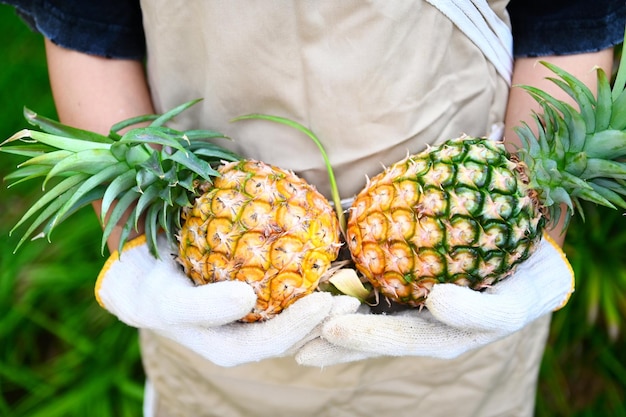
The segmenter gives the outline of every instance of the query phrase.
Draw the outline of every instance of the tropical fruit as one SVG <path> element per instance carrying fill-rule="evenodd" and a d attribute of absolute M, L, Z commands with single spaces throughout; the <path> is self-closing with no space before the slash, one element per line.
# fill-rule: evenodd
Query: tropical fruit
<path fill-rule="evenodd" d="M 625 193 L 626 163 L 619 161 L 626 153 L 626 93 L 619 77 L 612 91 L 605 73 L 599 68 L 597 97 L 576 78 L 555 66 L 543 63 L 559 77 L 552 80 L 576 101 L 578 109 L 535 88 L 524 87 L 541 105 L 544 114 L 535 116 L 537 134 L 526 124 L 516 130 L 524 146 L 514 155 L 510 155 L 502 144 L 485 138 L 465 137 L 456 138 L 395 163 L 373 178 L 357 196 L 349 212 L 346 239 L 357 269 L 389 300 L 418 307 L 422 306 L 433 284 L 450 282 L 480 290 L 506 277 L 532 253 L 547 225 L 555 225 L 563 213 L 566 223 L 574 211 L 582 212 L 580 201 L 586 200 L 606 206 L 626 208 Z M 561 206 L 568 208 L 562 213 Z"/>
<path fill-rule="evenodd" d="M 198 284 L 234 279 L 245 281 L 252 285 L 257 295 L 257 303 L 253 311 L 246 317 L 246 321 L 264 320 L 272 317 L 294 301 L 316 289 L 319 281 L 337 255 L 340 247 L 338 221 L 334 211 L 326 199 L 309 184 L 291 172 L 256 161 L 244 160 L 221 165 L 218 169 L 218 175 L 207 192 L 197 197 L 193 206 L 183 211 L 183 222 L 179 237 L 179 259 L 188 275 Z"/>
<path fill-rule="evenodd" d="M 291 172 L 257 161 L 246 160 L 208 141 L 223 136 L 216 132 L 201 130 L 178 131 L 165 126 L 166 122 L 196 102 L 192 101 L 161 115 L 151 115 L 127 120 L 113 126 L 108 137 L 66 126 L 26 110 L 26 119 L 42 131 L 24 130 L 5 141 L 0 149 L 30 158 L 6 178 L 16 183 L 35 178 L 43 178 L 44 187 L 54 184 L 24 215 L 14 229 L 34 218 L 17 247 L 40 229 L 47 238 L 58 224 L 78 209 L 98 200 L 102 201 L 101 217 L 104 227 L 102 242 L 103 248 L 115 225 L 124 224 L 119 250 L 142 221 L 151 252 L 157 257 L 156 243 L 158 232 L 165 234 L 185 271 L 196 284 L 235 279 L 248 282 L 257 292 L 257 305 L 242 321 L 257 321 L 271 318 L 296 300 L 316 289 L 318 282 L 338 254 L 340 231 L 337 217 L 329 202 L 313 187 Z M 130 128 L 136 124 L 150 122 L 149 126 Z M 117 133 L 130 127 L 125 134 Z"/>

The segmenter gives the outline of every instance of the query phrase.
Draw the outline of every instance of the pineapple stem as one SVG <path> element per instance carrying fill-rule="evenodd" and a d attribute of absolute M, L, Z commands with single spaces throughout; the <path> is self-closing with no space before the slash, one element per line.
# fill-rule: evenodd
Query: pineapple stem
<path fill-rule="evenodd" d="M 305 134 L 316 144 L 320 151 L 324 161 L 328 174 L 332 197 L 335 209 L 339 222 L 342 233 L 345 235 L 346 226 L 346 222 L 336 181 L 330 160 L 321 141 L 312 131 L 301 124 L 292 120 L 283 117 L 261 114 L 250 114 L 237 117 L 230 121 L 236 121 L 254 119 L 258 119 L 267 120 L 289 126 L 298 130 Z"/>

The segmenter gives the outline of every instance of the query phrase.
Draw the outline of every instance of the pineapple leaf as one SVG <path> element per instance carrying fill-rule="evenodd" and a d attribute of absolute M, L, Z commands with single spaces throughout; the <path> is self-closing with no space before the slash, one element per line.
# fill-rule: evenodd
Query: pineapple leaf
<path fill-rule="evenodd" d="M 134 144 L 139 143 L 154 144 L 177 149 L 181 151 L 186 152 L 185 146 L 182 145 L 182 141 L 184 140 L 184 136 L 179 138 L 173 135 L 166 133 L 161 129 L 150 127 L 138 128 L 130 130 L 123 135 L 119 142 L 120 143 L 125 143 Z"/>
<path fill-rule="evenodd" d="M 166 175 L 162 165 L 162 161 L 158 152 L 152 152 L 148 158 L 137 166 L 138 170 L 138 175 L 144 170 L 149 173 L 154 175 L 140 175 L 141 180 L 138 180 L 137 183 L 141 186 L 148 185 L 155 181 L 157 177 L 158 178 L 162 178 Z"/>
<path fill-rule="evenodd" d="M 54 201 L 67 191 L 71 189 L 76 189 L 88 176 L 85 174 L 77 174 L 77 175 L 69 177 L 60 182 L 54 187 L 46 193 L 30 207 L 10 231 L 10 235 L 26 221 L 45 206 Z"/>
<path fill-rule="evenodd" d="M 566 164 L 565 170 L 570 174 L 574 175 L 578 177 L 581 176 L 587 167 L 588 161 L 588 155 L 584 152 L 580 152 L 575 154 L 569 154 L 567 159 Z"/>
<path fill-rule="evenodd" d="M 61 162 L 61 161 L 74 153 L 69 151 L 63 150 L 58 150 L 38 155 L 20 164 L 19 167 L 37 165 L 44 166 L 46 165 L 53 166 Z"/>
<path fill-rule="evenodd" d="M 536 155 L 539 151 L 539 147 L 537 139 L 529 125 L 525 121 L 520 126 L 516 126 L 514 129 L 518 136 L 521 142 L 522 146 L 518 153 L 521 155 L 522 151 L 525 154 Z M 536 112 L 533 117 L 537 124 L 540 124 Z M 540 128 L 540 133 L 542 130 Z"/>
<path fill-rule="evenodd" d="M 604 199 L 612 203 L 614 206 L 619 207 L 626 209 L 626 201 L 620 196 L 618 192 L 616 192 L 609 188 L 603 186 L 599 184 L 593 182 L 589 182 L 589 184 L 597 194 L 601 195 Z"/>
<path fill-rule="evenodd" d="M 191 173 L 186 177 L 181 179 L 180 177 L 178 180 L 178 185 L 192 193 L 195 194 L 196 192 L 195 180 L 196 178 L 195 174 Z"/>
<path fill-rule="evenodd" d="M 119 199 L 111 211 L 110 216 L 106 219 L 101 244 L 101 251 L 103 254 L 108 239 L 116 226 L 120 222 L 126 211 L 138 198 L 140 193 L 133 190 L 129 190 Z M 131 216 L 125 221 L 128 222 L 134 222 Z M 120 239 L 120 248 L 126 242 Z"/>
<path fill-rule="evenodd" d="M 23 234 L 16 247 L 14 253 L 19 249 L 22 245 L 37 229 L 41 224 L 49 218 L 63 205 L 66 200 L 70 198 L 72 193 L 79 185 L 75 185 L 51 201 L 49 205 L 43 209 L 40 213 Z"/>
<path fill-rule="evenodd" d="M 590 133 L 596 130 L 595 127 L 595 118 L 594 109 L 596 102 L 595 98 L 591 90 L 583 83 L 571 74 L 555 65 L 544 61 L 540 62 L 565 81 L 570 88 L 568 89 L 564 86 L 562 84 L 561 80 L 551 79 L 574 99 L 579 106 L 580 113 L 585 121 L 586 127 L 587 125 L 586 133 Z"/>
<path fill-rule="evenodd" d="M 214 177 L 220 174 L 210 165 L 210 164 L 193 154 L 195 153 L 178 151 L 168 156 L 168 158 L 184 166 L 203 178 L 207 181 L 212 182 L 211 177 Z"/>
<path fill-rule="evenodd" d="M 581 198 L 588 201 L 614 209 L 616 208 L 612 203 L 601 194 L 592 188 L 581 188 L 574 193 L 576 198 Z"/>
<path fill-rule="evenodd" d="M 172 192 L 172 188 L 168 186 L 169 187 L 166 187 L 160 188 L 159 193 L 159 199 L 167 206 L 171 206 L 173 205 Z"/>
<path fill-rule="evenodd" d="M 542 103 L 547 103 L 561 114 L 563 119 L 567 126 L 568 135 L 570 139 L 566 148 L 571 152 L 577 152 L 581 151 L 585 143 L 586 129 L 583 118 L 571 105 L 562 101 L 556 99 L 542 90 L 531 86 L 521 86 L 526 90 L 541 104 L 545 112 L 546 106 Z"/>
<path fill-rule="evenodd" d="M 150 185 L 142 192 L 137 202 L 134 223 L 136 227 L 140 217 L 144 212 L 153 202 L 157 200 L 159 193 L 159 185 L 155 183 Z"/>
<path fill-rule="evenodd" d="M 237 161 L 243 159 L 239 155 L 233 152 L 226 149 L 220 147 L 212 143 L 198 140 L 192 140 L 190 144 L 189 149 L 193 151 L 197 156 L 202 156 L 211 160 L 218 160 Z"/>
<path fill-rule="evenodd" d="M 615 180 L 611 180 L 603 178 L 594 178 L 590 183 L 594 184 L 601 187 L 606 188 L 612 191 L 622 195 L 626 195 L 626 184 L 619 180 L 620 179 Z"/>
<path fill-rule="evenodd" d="M 144 115 L 130 118 L 119 122 L 113 125 L 110 129 L 110 137 L 118 140 L 123 136 L 118 133 L 122 130 L 129 127 L 144 123 L 151 122 L 157 119 L 159 116 L 155 114 L 147 114 L 149 115 Z"/>
<path fill-rule="evenodd" d="M 612 98 L 615 102 L 621 94 L 625 91 L 626 85 L 626 54 L 624 54 L 622 50 L 617 72 L 613 85 L 612 92 Z M 625 42 L 626 40 L 626 34 L 625 36 Z"/>
<path fill-rule="evenodd" d="M 0 148 L 0 152 L 22 156 L 29 157 L 33 157 L 41 155 L 54 149 L 48 145 L 36 143 L 24 143 L 26 144 L 18 145 L 14 144 L 8 147 Z"/>
<path fill-rule="evenodd" d="M 84 181 L 71 197 L 56 214 L 54 218 L 61 218 L 72 209 L 72 207 L 86 195 L 91 192 L 99 186 L 106 182 L 108 182 L 126 172 L 127 168 L 126 163 L 120 162 L 104 169 Z M 98 195 L 96 199 L 101 199 L 103 195 Z M 102 194 L 104 194 L 105 190 L 101 189 Z"/>
<path fill-rule="evenodd" d="M 571 144 L 570 137 L 566 123 L 558 114 L 556 110 L 548 105 L 544 102 L 542 106 L 544 112 L 543 123 L 544 128 L 537 127 L 539 134 L 544 156 L 552 156 L 549 158 L 558 161 L 563 161 L 566 155 L 573 152 Z"/>
<path fill-rule="evenodd" d="M 581 178 L 587 179 L 599 177 L 619 178 L 626 179 L 626 163 L 602 159 L 596 158 L 589 158 L 587 161 L 587 165 L 586 170 L 582 173 Z"/>
<path fill-rule="evenodd" d="M 626 155 L 626 132 L 617 130 L 610 129 L 597 132 L 587 141 L 584 151 L 590 158 L 615 159 Z"/>
<path fill-rule="evenodd" d="M 132 220 L 136 217 L 136 205 L 132 210 L 128 219 L 123 225 L 120 233 L 118 247 L 117 249 L 119 254 L 123 252 L 123 248 L 125 244 L 128 240 L 130 235 L 133 230 L 137 230 L 136 225 Z"/>
<path fill-rule="evenodd" d="M 597 96 L 595 112 L 595 125 L 597 133 L 608 129 L 610 125 L 611 115 L 611 106 L 612 102 L 611 97 L 611 88 L 610 83 L 606 74 L 601 68 L 597 68 Z"/>
<path fill-rule="evenodd" d="M 78 139 L 91 142 L 104 143 L 112 143 L 111 139 L 97 133 L 76 128 L 66 125 L 40 115 L 33 111 L 25 107 L 24 110 L 24 117 L 29 123 L 41 129 L 42 131 L 52 135 Z"/>
<path fill-rule="evenodd" d="M 102 198 L 100 218 L 101 222 L 104 223 L 107 214 L 114 200 L 122 193 L 131 189 L 136 184 L 135 179 L 135 171 L 127 171 L 127 172 L 114 179 L 108 186 Z"/>
<path fill-rule="evenodd" d="M 8 143 L 19 140 L 25 140 L 25 138 L 29 138 L 33 140 L 56 148 L 73 152 L 95 149 L 109 149 L 111 145 L 106 143 L 92 142 L 85 140 L 69 138 L 37 131 L 25 129 L 23 129 L 4 141 L 0 146 L 2 146 Z"/>
<path fill-rule="evenodd" d="M 626 127 L 626 89 L 617 97 L 613 103 L 610 122 L 610 126 L 614 129 L 619 130 L 624 130 Z"/>
<path fill-rule="evenodd" d="M 160 210 L 162 206 L 159 204 L 154 204 L 149 206 L 146 215 L 144 223 L 144 230 L 146 237 L 146 239 L 150 253 L 156 258 L 159 259 L 159 254 L 157 248 L 157 237 L 158 231 L 157 224 Z"/>
<path fill-rule="evenodd" d="M 174 194 L 174 207 L 186 207 L 190 206 L 190 200 L 188 195 L 185 189 L 183 188 L 174 188 L 175 193 Z"/>
<path fill-rule="evenodd" d="M 171 234 L 169 233 L 170 227 L 169 229 L 168 212 L 168 206 L 172 206 L 169 204 L 164 200 L 162 203 L 162 209 L 158 211 L 158 217 L 157 222 L 166 233 L 166 235 L 167 235 Z"/>
<path fill-rule="evenodd" d="M 108 149 L 87 149 L 70 155 L 60 161 L 51 168 L 44 181 L 44 187 L 50 179 L 58 175 L 69 172 L 82 172 L 90 174 L 96 174 L 109 166 L 118 163 L 117 159 L 112 155 Z"/>
<path fill-rule="evenodd" d="M 188 130 L 184 132 L 190 141 L 203 141 L 207 139 L 212 139 L 221 138 L 230 140 L 230 138 L 219 132 L 210 130 Z"/>
<path fill-rule="evenodd" d="M 550 208 L 558 208 L 561 204 L 565 204 L 569 208 L 570 212 L 573 211 L 573 202 L 571 198 L 569 193 L 562 187 L 557 187 L 552 189 L 549 196 L 550 204 L 545 204 Z M 555 224 L 558 222 L 559 216 L 555 216 L 551 215 L 550 218 Z"/>
<path fill-rule="evenodd" d="M 149 159 L 151 155 L 157 153 L 156 149 L 147 144 L 138 145 L 130 146 L 126 147 L 126 144 L 117 143 L 111 147 L 115 147 L 120 146 L 124 148 L 124 153 L 122 159 L 117 159 L 124 161 L 131 169 L 138 165 Z"/>
<path fill-rule="evenodd" d="M 195 99 L 182 104 L 164 113 L 152 122 L 150 126 L 155 127 L 163 126 L 166 123 L 187 109 L 203 100 L 201 99 Z"/>
<path fill-rule="evenodd" d="M 4 177 L 5 180 L 11 180 L 20 178 L 18 180 L 13 182 L 8 186 L 10 187 L 14 186 L 25 181 L 40 177 L 46 176 L 49 171 L 49 167 L 45 166 L 30 166 L 26 167 L 22 167 L 15 170 Z"/>
<path fill-rule="evenodd" d="M 44 228 L 43 233 L 47 238 L 50 242 L 51 234 L 55 227 L 62 223 L 66 219 L 70 217 L 75 212 L 99 199 L 102 194 L 104 190 L 100 188 L 94 188 L 87 193 L 82 195 L 82 197 L 78 200 L 62 215 L 58 215 L 58 211 L 52 217 Z"/>

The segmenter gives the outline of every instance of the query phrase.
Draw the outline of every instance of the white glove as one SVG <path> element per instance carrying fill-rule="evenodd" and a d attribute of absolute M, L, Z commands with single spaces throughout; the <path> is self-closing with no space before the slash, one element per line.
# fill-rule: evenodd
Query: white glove
<path fill-rule="evenodd" d="M 344 315 L 331 318 L 323 324 L 322 337 L 310 342 L 296 353 L 297 363 L 313 366 L 325 366 L 380 356 L 422 356 L 449 359 L 503 338 L 517 331 L 538 318 L 565 305 L 573 291 L 574 281 L 573 271 L 562 250 L 550 238 L 545 237 L 533 255 L 519 266 L 513 275 L 482 292 L 452 284 L 436 284 L 429 294 L 426 303 L 427 310 L 414 309 L 387 315 L 375 315 L 368 312 Z"/>
<path fill-rule="evenodd" d="M 174 261 L 165 239 L 159 239 L 159 252 L 161 259 L 155 259 L 149 252 L 143 236 L 128 243 L 120 257 L 117 252 L 112 254 L 99 275 L 95 290 L 97 300 L 106 309 L 130 326 L 150 329 L 181 344 L 221 366 L 231 366 L 283 355 L 307 337 L 329 314 L 333 305 L 333 298 L 330 293 L 315 292 L 297 301 L 271 320 L 255 323 L 236 322 L 251 311 L 256 302 L 256 296 L 251 286 L 244 282 L 228 281 L 195 286 Z"/>

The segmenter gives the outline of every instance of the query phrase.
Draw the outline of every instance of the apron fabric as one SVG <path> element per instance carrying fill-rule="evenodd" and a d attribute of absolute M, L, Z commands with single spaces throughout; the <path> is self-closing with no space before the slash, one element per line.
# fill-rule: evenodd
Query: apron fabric
<path fill-rule="evenodd" d="M 264 121 L 228 122 L 234 117 L 251 113 L 263 113 L 287 117 L 310 127 L 321 139 L 333 165 L 341 197 L 350 198 L 366 185 L 366 179 L 404 156 L 463 133 L 483 136 L 503 122 L 508 90 L 506 51 L 507 38 L 494 15 L 506 22 L 505 0 L 490 1 L 490 13 L 473 13 L 486 5 L 485 0 L 473 0 L 474 9 L 460 8 L 460 17 L 472 22 L 477 29 L 486 24 L 505 47 L 484 54 L 479 45 L 485 42 L 453 23 L 451 9 L 440 10 L 428 1 L 346 0 L 227 0 L 142 0 L 148 52 L 148 75 L 156 110 L 162 111 L 189 100 L 203 97 L 203 101 L 175 119 L 179 128 L 210 128 L 224 133 L 235 140 L 219 142 L 240 154 L 295 171 L 329 197 L 327 171 L 314 142 L 288 127 Z M 147 405 L 157 417 L 192 416 L 318 416 L 528 416 L 532 415 L 538 370 L 545 345 L 550 319 L 546 316 L 505 339 L 452 360 L 412 357 L 380 358 L 322 368 L 299 367 L 291 356 L 228 368 L 216 366 L 175 343 L 146 330 L 141 330 L 142 358 L 155 400 Z"/>

